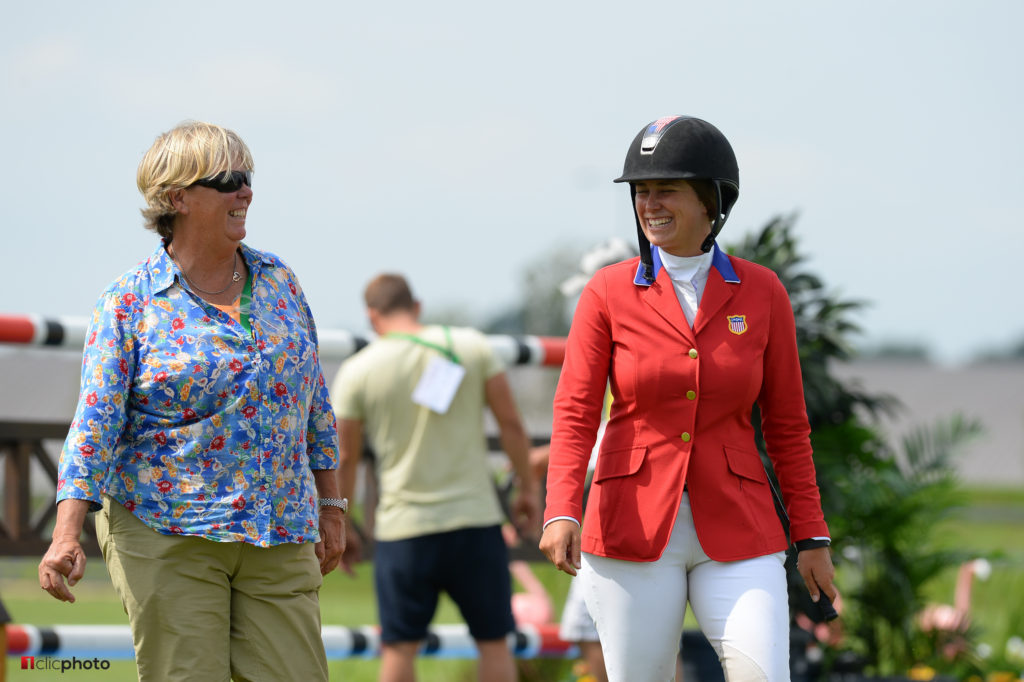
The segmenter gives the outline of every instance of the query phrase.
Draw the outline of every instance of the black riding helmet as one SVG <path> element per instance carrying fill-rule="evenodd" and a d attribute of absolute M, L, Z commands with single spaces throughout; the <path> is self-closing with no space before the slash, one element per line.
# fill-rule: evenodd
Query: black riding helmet
<path fill-rule="evenodd" d="M 715 126 L 701 119 L 687 116 L 667 116 L 651 122 L 636 135 L 627 153 L 622 175 L 613 182 L 629 182 L 645 278 L 650 282 L 654 280 L 651 246 L 643 231 L 635 205 L 635 182 L 645 180 L 683 179 L 709 181 L 713 187 L 717 206 L 711 232 L 700 248 L 708 253 L 725 222 L 739 194 L 739 177 L 736 157 L 728 140 Z"/>

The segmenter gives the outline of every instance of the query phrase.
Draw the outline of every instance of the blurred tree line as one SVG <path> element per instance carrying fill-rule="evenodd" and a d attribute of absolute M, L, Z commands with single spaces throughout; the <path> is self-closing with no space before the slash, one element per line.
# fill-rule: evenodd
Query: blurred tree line
<path fill-rule="evenodd" d="M 962 679 L 981 670 L 981 662 L 975 654 L 970 632 L 947 633 L 923 630 L 917 616 L 925 606 L 923 587 L 945 568 L 971 558 L 944 545 L 936 533 L 937 523 L 954 511 L 963 499 L 952 462 L 962 445 L 980 431 L 980 424 L 956 416 L 911 434 L 895 447 L 886 441 L 877 418 L 900 407 L 894 397 L 868 394 L 855 385 L 841 381 L 830 371 L 834 364 L 850 360 L 852 337 L 860 331 L 851 318 L 864 303 L 844 300 L 829 292 L 821 278 L 807 270 L 794 233 L 795 215 L 775 217 L 756 233 L 724 248 L 728 253 L 762 264 L 777 273 L 789 293 L 796 319 L 805 393 L 824 512 L 831 529 L 838 584 L 842 593 L 841 625 L 794 628 L 796 646 L 804 643 L 824 652 L 824 657 L 804 672 L 804 679 L 822 679 L 830 673 L 903 675 L 918 663 Z M 573 273 L 578 273 L 581 254 L 564 250 L 552 252 L 525 271 L 522 283 L 522 303 L 495 316 L 484 325 L 486 332 L 562 336 L 568 332 L 574 301 L 567 300 L 558 287 Z M 795 569 L 790 571 L 794 622 L 821 621 Z M 942 654 L 942 641 L 956 636 L 962 644 L 954 657 Z M 755 405 L 754 425 L 760 424 Z"/>

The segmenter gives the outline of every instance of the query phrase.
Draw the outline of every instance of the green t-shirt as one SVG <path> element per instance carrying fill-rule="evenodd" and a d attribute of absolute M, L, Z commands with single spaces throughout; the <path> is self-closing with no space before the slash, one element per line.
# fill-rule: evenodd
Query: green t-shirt
<path fill-rule="evenodd" d="M 364 434 L 375 453 L 380 493 L 375 522 L 375 537 L 379 540 L 396 540 L 450 530 L 499 524 L 504 518 L 493 487 L 484 430 L 485 382 L 505 369 L 484 335 L 474 329 L 425 326 L 416 336 L 427 344 L 447 349 L 449 344 L 466 372 L 447 412 L 441 415 L 413 402 L 412 395 L 428 362 L 445 355 L 432 347 L 401 336 L 379 338 L 344 362 L 331 386 L 332 401 L 337 418 L 362 420 Z"/>

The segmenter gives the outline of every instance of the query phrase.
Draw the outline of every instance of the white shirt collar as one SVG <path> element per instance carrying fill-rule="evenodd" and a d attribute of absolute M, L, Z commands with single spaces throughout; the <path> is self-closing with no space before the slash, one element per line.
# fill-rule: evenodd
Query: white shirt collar
<path fill-rule="evenodd" d="M 673 281 L 690 283 L 699 278 L 705 280 L 710 270 L 716 245 L 711 250 L 698 256 L 689 257 L 672 255 L 658 247 L 663 266 Z"/>

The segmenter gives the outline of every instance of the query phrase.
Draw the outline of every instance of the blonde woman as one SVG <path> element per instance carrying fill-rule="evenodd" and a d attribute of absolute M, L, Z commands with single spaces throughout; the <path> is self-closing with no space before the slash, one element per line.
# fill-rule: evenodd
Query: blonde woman
<path fill-rule="evenodd" d="M 69 588 L 84 576 L 85 558 L 79 539 L 86 513 L 95 513 L 99 540 L 111 578 L 130 619 L 140 680 L 328 679 L 317 600 L 322 576 L 337 566 L 344 547 L 344 502 L 336 494 L 337 440 L 334 418 L 318 357 L 315 323 L 295 275 L 278 257 L 245 245 L 247 214 L 252 201 L 252 155 L 237 133 L 209 123 L 186 122 L 159 136 L 140 163 L 136 180 L 148 206 L 142 211 L 147 225 L 161 240 L 148 258 L 119 277 L 103 292 L 93 312 L 85 348 L 80 398 L 60 459 L 56 525 L 52 543 L 39 568 L 40 586 L 60 601 L 75 601 Z"/>

